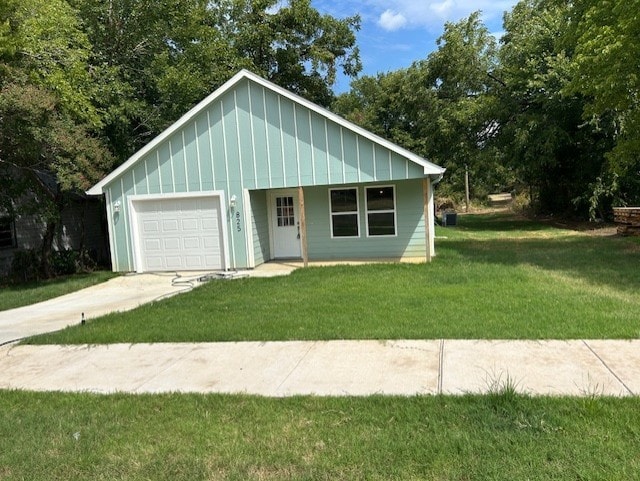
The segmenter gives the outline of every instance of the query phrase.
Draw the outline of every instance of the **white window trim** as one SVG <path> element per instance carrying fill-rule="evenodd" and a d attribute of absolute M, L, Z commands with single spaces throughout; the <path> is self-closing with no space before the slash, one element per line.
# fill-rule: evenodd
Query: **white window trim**
<path fill-rule="evenodd" d="M 395 185 L 376 185 L 374 186 L 369 186 L 365 187 L 364 199 L 365 207 L 365 213 L 366 235 L 367 238 L 390 238 L 397 237 L 398 233 L 397 216 L 397 210 L 396 187 Z M 393 213 L 394 223 L 394 234 L 384 235 L 369 235 L 369 226 L 368 219 L 369 213 Z M 381 210 L 369 210 L 367 200 L 367 191 L 370 189 L 379 189 L 381 188 L 392 188 L 393 196 L 393 209 Z"/>
<path fill-rule="evenodd" d="M 360 212 L 359 191 L 358 187 L 341 187 L 331 188 L 328 190 L 329 204 L 329 222 L 331 234 L 331 239 L 355 239 L 361 237 L 360 220 Z M 332 212 L 332 205 L 331 192 L 336 191 L 341 191 L 344 190 L 356 190 L 356 211 L 341 212 L 337 213 Z M 333 215 L 352 215 L 356 213 L 357 219 L 357 227 L 358 235 L 354 236 L 334 236 L 333 227 Z"/>

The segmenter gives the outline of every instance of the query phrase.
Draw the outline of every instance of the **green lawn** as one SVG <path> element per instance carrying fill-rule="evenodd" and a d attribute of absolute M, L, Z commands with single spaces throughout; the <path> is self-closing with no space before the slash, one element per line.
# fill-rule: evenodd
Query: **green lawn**
<path fill-rule="evenodd" d="M 320 339 L 476 338 L 518 339 L 633 338 L 640 337 L 640 243 L 638 239 L 596 235 L 561 229 L 503 214 L 460 216 L 458 228 L 438 229 L 437 258 L 430 264 L 383 264 L 356 266 L 314 267 L 295 271 L 291 276 L 267 279 L 249 278 L 230 281 L 213 281 L 188 293 L 124 313 L 110 315 L 64 331 L 31 339 L 31 343 L 88 343 Z"/>
<path fill-rule="evenodd" d="M 487 395 L 343 398 L 298 397 L 274 398 L 234 395 L 104 395 L 0 391 L 0 479 L 152 480 L 513 480 L 579 480 L 640 479 L 640 399 L 591 396 L 580 398 L 534 397 L 517 394 L 507 385 Z M 569 338 L 638 337 L 640 333 L 640 242 L 636 239 L 593 236 L 503 216 L 462 216 L 460 228 L 438 230 L 438 258 L 429 265 L 376 265 L 303 269 L 283 278 L 214 281 L 191 292 L 132 311 L 91 321 L 87 325 L 34 339 L 30 342 L 111 342 L 268 339 L 395 338 L 477 337 L 482 338 Z"/>
<path fill-rule="evenodd" d="M 300 398 L 273 399 L 242 396 L 202 395 L 113 395 L 29 393 L 0 391 L 0 480 L 40 479 L 107 480 L 428 480 L 640 480 L 640 401 L 636 398 L 534 398 L 501 393 L 485 396 L 442 397 Z"/>
<path fill-rule="evenodd" d="M 45 281 L 33 282 L 24 284 L 8 285 L 4 285 L 0 283 L 0 311 L 37 303 L 82 289 L 105 281 L 117 275 L 112 272 L 102 271 L 61 277 Z"/>

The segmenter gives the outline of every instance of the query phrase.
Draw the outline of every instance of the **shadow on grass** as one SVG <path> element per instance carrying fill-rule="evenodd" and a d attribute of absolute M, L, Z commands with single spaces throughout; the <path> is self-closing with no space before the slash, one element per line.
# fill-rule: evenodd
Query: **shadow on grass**
<path fill-rule="evenodd" d="M 531 232 L 551 230 L 554 228 L 547 223 L 540 222 L 536 222 L 516 214 L 508 212 L 497 212 L 499 213 L 477 215 L 477 214 L 462 215 L 458 216 L 458 224 L 456 228 L 463 231 L 488 232 L 494 232 L 498 231 L 507 232 L 520 231 Z"/>
<path fill-rule="evenodd" d="M 108 271 L 95 271 L 90 273 L 82 273 L 71 275 L 57 277 L 52 279 L 22 283 L 8 283 L 4 284 L 0 283 L 0 311 L 37 303 L 100 283 L 118 275 L 118 274 Z"/>
<path fill-rule="evenodd" d="M 449 255 L 468 261 L 512 266 L 521 265 L 529 265 L 551 272 L 556 272 L 597 285 L 605 285 L 622 291 L 636 293 L 640 292 L 640 249 L 638 245 L 625 239 L 612 237 L 578 236 L 568 236 L 551 239 L 520 238 L 490 239 L 454 239 L 443 242 L 439 245 L 439 252 L 444 257 Z"/>

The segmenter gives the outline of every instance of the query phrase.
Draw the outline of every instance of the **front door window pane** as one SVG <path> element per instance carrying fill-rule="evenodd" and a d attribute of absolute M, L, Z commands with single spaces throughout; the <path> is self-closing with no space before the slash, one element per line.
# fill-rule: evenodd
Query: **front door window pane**
<path fill-rule="evenodd" d="M 294 210 L 293 197 L 290 196 L 286 197 L 276 197 L 276 205 L 277 223 L 278 227 L 284 227 L 295 226 L 295 219 Z"/>

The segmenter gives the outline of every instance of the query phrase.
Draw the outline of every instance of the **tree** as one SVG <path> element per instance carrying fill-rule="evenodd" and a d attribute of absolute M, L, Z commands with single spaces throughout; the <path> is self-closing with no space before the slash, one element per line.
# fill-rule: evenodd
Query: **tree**
<path fill-rule="evenodd" d="M 476 194 L 481 196 L 510 182 L 508 174 L 497 165 L 498 155 L 486 139 L 494 133 L 494 122 L 487 104 L 487 94 L 495 83 L 491 76 L 496 64 L 496 43 L 476 12 L 457 23 L 447 23 L 442 35 L 438 40 L 438 49 L 424 60 L 415 63 L 409 68 L 372 77 L 365 77 L 352 83 L 350 92 L 339 97 L 334 104 L 334 109 L 351 120 L 447 168 L 447 174 L 443 184 L 444 191 L 455 196 L 464 191 L 464 173 L 467 166 L 471 169 L 477 189 Z"/>
<path fill-rule="evenodd" d="M 580 93 L 588 98 L 584 110 L 583 118 L 598 127 L 613 123 L 612 135 L 616 145 L 608 152 L 606 170 L 594 187 L 604 187 L 605 200 L 636 205 L 640 202 L 640 78 L 638 74 L 640 70 L 640 15 L 640 1 L 634 0 L 625 2 L 581 0 L 575 3 L 573 27 L 570 32 L 570 40 L 576 43 L 574 63 L 575 74 L 566 91 L 570 93 Z M 596 204 L 600 200 L 596 194 L 593 200 Z"/>
<path fill-rule="evenodd" d="M 101 78 L 100 109 L 105 112 L 105 133 L 119 159 L 124 160 L 174 121 L 196 103 L 242 68 L 247 68 L 314 101 L 327 105 L 332 97 L 331 90 L 338 66 L 349 75 L 356 75 L 360 67 L 354 32 L 358 27 L 357 17 L 340 20 L 318 13 L 307 0 L 291 0 L 278 8 L 278 0 L 221 0 L 214 2 L 200 0 L 70 0 L 81 12 L 85 30 L 93 46 L 91 62 Z"/>
<path fill-rule="evenodd" d="M 54 236 L 66 195 L 78 189 L 85 189 L 102 176 L 111 166 L 111 155 L 92 131 L 101 125 L 99 115 L 92 102 L 92 85 L 87 61 L 89 48 L 74 11 L 62 0 L 23 0 L 4 3 L 0 13 L 0 46 L 0 165 L 0 177 L 8 183 L 11 197 L 1 196 L 5 209 L 11 212 L 26 208 L 28 199 L 38 204 L 35 211 L 45 223 L 41 253 L 43 275 L 48 277 L 52 275 L 50 260 Z M 44 174 L 54 177 L 57 188 L 47 189 L 42 181 Z"/>
<path fill-rule="evenodd" d="M 321 105 L 328 106 L 334 98 L 331 89 L 339 67 L 346 76 L 355 77 L 361 68 L 355 33 L 359 28 L 359 16 L 337 19 L 329 15 L 322 15 L 311 5 L 311 0 L 290 0 L 283 5 L 277 0 L 221 0 L 213 8 L 219 26 L 239 56 L 250 58 L 257 72 L 276 83 Z"/>
<path fill-rule="evenodd" d="M 495 165 L 496 153 L 487 142 L 494 132 L 495 122 L 488 107 L 488 94 L 495 86 L 495 81 L 492 77 L 497 61 L 497 48 L 495 39 L 481 20 L 479 12 L 474 12 L 467 18 L 455 23 L 446 23 L 444 33 L 437 41 L 438 49 L 427 58 L 425 69 L 427 81 L 437 97 L 434 119 L 424 118 L 424 136 L 431 138 L 432 148 L 431 156 L 447 168 L 447 181 L 454 192 L 462 192 L 464 188 L 464 172 L 469 168 L 477 196 L 481 197 L 497 189 L 502 190 L 509 181 Z"/>
<path fill-rule="evenodd" d="M 504 17 L 505 33 L 500 51 L 500 66 L 496 73 L 503 86 L 496 90 L 496 118 L 500 127 L 497 144 L 523 184 L 528 187 L 536 206 L 543 212 L 568 213 L 585 213 L 587 209 L 586 199 L 589 195 L 589 185 L 601 175 L 604 152 L 611 146 L 606 127 L 599 129 L 582 121 L 582 114 L 586 100 L 582 93 L 568 94 L 566 89 L 573 77 L 572 62 L 575 46 L 563 36 L 573 13 L 572 4 L 559 0 L 522 0 Z"/>

